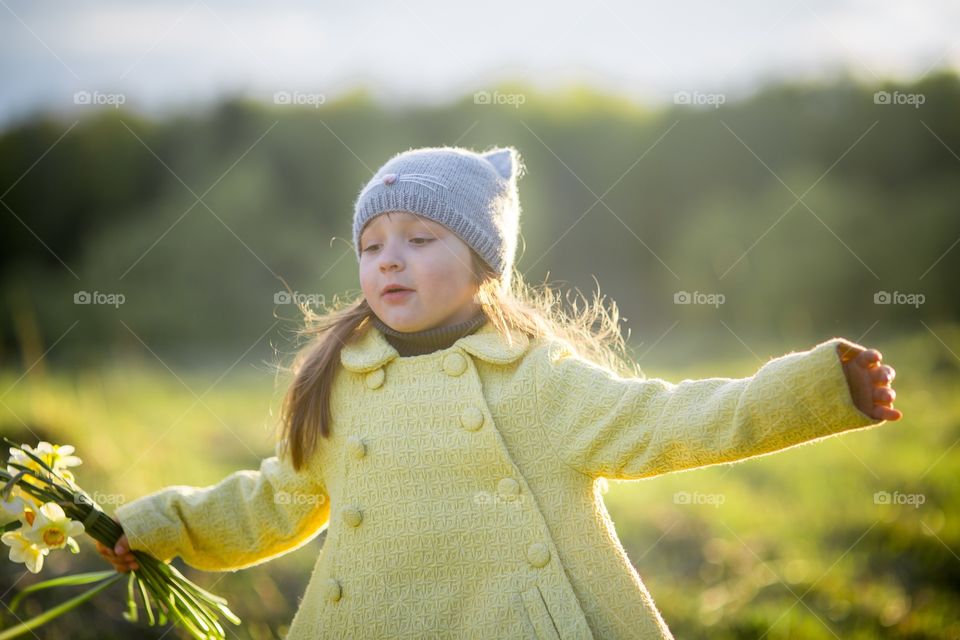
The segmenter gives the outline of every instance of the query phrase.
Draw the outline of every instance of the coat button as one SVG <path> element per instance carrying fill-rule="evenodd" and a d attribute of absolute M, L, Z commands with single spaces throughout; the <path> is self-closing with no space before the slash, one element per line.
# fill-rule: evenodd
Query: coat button
<path fill-rule="evenodd" d="M 531 565 L 538 568 L 546 565 L 550 559 L 550 552 L 547 546 L 542 543 L 533 543 L 528 547 L 527 554 L 527 558 Z"/>
<path fill-rule="evenodd" d="M 397 175 L 393 173 L 389 173 L 384 175 L 382 179 L 385 185 L 393 185 L 397 180 Z"/>
<path fill-rule="evenodd" d="M 498 492 L 501 496 L 506 497 L 516 496 L 520 491 L 520 485 L 514 478 L 507 477 L 500 480 L 498 484 Z"/>
<path fill-rule="evenodd" d="M 463 355 L 454 352 L 446 355 L 443 361 L 443 368 L 446 373 L 451 376 L 459 376 L 466 370 L 467 364 Z"/>
<path fill-rule="evenodd" d="M 381 367 L 366 374 L 365 381 L 366 386 L 370 389 L 376 389 L 382 386 L 384 382 L 385 376 L 383 368 Z"/>
<path fill-rule="evenodd" d="M 347 507 L 342 510 L 342 516 L 347 524 L 353 527 L 358 527 L 362 521 L 362 513 L 357 507 Z"/>
<path fill-rule="evenodd" d="M 353 435 L 348 438 L 347 445 L 348 449 L 353 457 L 357 459 L 363 458 L 366 454 L 366 445 L 358 436 Z"/>
<path fill-rule="evenodd" d="M 335 579 L 328 579 L 324 588 L 326 597 L 333 602 L 340 600 L 342 593 L 341 584 Z"/>
<path fill-rule="evenodd" d="M 476 407 L 468 407 L 463 410 L 460 417 L 460 421 L 463 428 L 469 431 L 474 431 L 480 428 L 484 421 L 484 416 L 482 411 Z"/>

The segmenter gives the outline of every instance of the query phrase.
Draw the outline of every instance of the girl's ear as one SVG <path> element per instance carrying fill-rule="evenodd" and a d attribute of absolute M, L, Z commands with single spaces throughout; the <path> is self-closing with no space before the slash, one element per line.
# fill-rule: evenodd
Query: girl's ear
<path fill-rule="evenodd" d="M 515 149 L 509 147 L 508 148 L 498 149 L 482 154 L 482 157 L 488 161 L 502 178 L 509 180 L 513 177 L 516 171 Z"/>

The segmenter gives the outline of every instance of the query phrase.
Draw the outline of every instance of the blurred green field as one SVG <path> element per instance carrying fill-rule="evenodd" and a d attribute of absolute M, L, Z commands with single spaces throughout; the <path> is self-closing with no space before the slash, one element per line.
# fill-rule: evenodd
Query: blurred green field
<path fill-rule="evenodd" d="M 940 327 L 877 343 L 867 339 L 897 371 L 897 407 L 905 413 L 904 420 L 745 462 L 678 473 L 639 482 L 609 483 L 604 497 L 624 546 L 677 638 L 844 638 L 960 638 L 960 531 L 957 520 L 960 425 L 960 330 Z M 260 458 L 272 454 L 273 430 L 284 387 L 267 366 L 238 365 L 222 378 L 223 370 L 172 373 L 158 364 L 143 362 L 82 371 L 5 371 L 0 376 L 0 433 L 31 445 L 39 437 L 75 447 L 85 463 L 75 471 L 79 482 L 111 511 L 112 505 L 172 484 L 208 486 L 236 469 L 257 469 Z M 230 630 L 230 637 L 257 640 L 283 637 L 323 539 L 323 534 L 301 549 L 263 565 L 235 573 L 202 573 L 175 562 L 190 579 L 227 597 L 244 624 Z M 135 638 L 188 637 L 123 621 L 122 584 L 65 617 L 36 630 L 36 638 Z M 58 575 L 108 568 L 85 537 L 79 555 L 53 553 L 37 577 L 8 561 L 0 562 L 3 603 L 29 584 Z M 703 362 L 683 370 L 642 362 L 646 375 L 676 381 L 685 378 L 749 375 L 762 363 L 745 351 L 746 358 L 724 362 Z M 875 492 L 922 496 L 923 505 L 877 504 Z M 31 597 L 25 612 L 32 615 L 76 592 Z M 0 627 L 14 622 L 6 608 L 0 608 Z M 779 352 L 812 346 L 790 345 Z"/>

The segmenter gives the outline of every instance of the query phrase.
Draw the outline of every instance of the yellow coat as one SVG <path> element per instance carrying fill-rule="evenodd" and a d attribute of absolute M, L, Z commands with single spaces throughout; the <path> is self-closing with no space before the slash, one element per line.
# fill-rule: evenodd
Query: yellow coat
<path fill-rule="evenodd" d="M 514 333 L 509 345 L 489 322 L 444 350 L 402 358 L 375 327 L 344 349 L 332 390 L 333 437 L 323 443 L 304 473 L 297 474 L 275 455 L 263 460 L 258 471 L 237 471 L 209 488 L 172 486 L 119 507 L 117 515 L 133 547 L 166 560 L 178 556 L 195 568 L 214 571 L 244 569 L 302 546 L 326 527 L 330 528 L 289 631 L 288 640 L 323 638 L 672 638 L 671 633 L 619 542 L 598 489 L 597 478 L 636 479 L 757 456 L 847 430 L 882 424 L 854 406 L 833 340 L 768 361 L 749 379 L 712 378 L 671 383 L 659 379 L 623 378 L 567 352 L 558 344 Z"/>

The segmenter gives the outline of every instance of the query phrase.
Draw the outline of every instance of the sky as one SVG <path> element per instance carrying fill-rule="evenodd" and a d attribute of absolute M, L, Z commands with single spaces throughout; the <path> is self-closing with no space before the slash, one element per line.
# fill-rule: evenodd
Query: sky
<path fill-rule="evenodd" d="M 960 67 L 960 4 L 954 0 L 903 1 L 811 0 L 653 3 L 623 0 L 587 0 L 575 3 L 493 0 L 476 4 L 435 0 L 386 0 L 374 2 L 263 2 L 207 0 L 127 2 L 0 0 L 0 126 L 39 110 L 69 112 L 118 104 L 150 113 L 193 107 L 231 94 L 320 104 L 357 87 L 365 87 L 385 104 L 440 104 L 494 88 L 501 82 L 518 82 L 546 91 L 580 83 L 653 105 L 673 102 L 677 93 L 723 94 L 733 100 L 773 81 L 829 79 L 842 72 L 870 85 L 918 78 L 937 69 Z"/>

